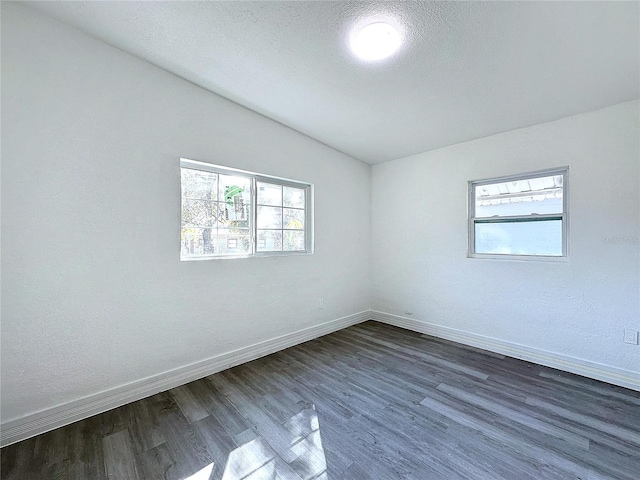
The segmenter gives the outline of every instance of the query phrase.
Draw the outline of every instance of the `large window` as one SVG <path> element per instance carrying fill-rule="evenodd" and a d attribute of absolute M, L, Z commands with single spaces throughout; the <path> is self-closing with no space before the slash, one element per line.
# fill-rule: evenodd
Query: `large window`
<path fill-rule="evenodd" d="M 471 257 L 518 258 L 526 259 L 537 258 L 561 258 L 567 256 L 568 234 L 568 168 L 560 168 L 540 172 L 469 182 L 469 253 Z"/>
<path fill-rule="evenodd" d="M 305 183 L 266 176 L 185 159 L 181 159 L 181 260 L 238 257 L 261 255 L 305 253 L 312 253 L 312 185 Z"/>

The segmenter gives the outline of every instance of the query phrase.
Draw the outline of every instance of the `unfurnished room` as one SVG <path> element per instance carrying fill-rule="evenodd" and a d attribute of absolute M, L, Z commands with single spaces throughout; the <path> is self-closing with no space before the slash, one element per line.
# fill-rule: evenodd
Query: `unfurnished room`
<path fill-rule="evenodd" d="M 639 480 L 640 464 L 640 1 L 448 1 L 1 1 L 1 289 L 0 478 L 14 480 Z"/>

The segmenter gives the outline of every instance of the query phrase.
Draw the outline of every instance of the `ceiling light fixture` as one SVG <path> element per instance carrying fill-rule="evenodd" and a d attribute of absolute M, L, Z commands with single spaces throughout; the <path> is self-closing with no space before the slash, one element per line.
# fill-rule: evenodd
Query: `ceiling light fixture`
<path fill-rule="evenodd" d="M 355 55 L 363 60 L 371 62 L 381 60 L 390 56 L 398 50 L 402 42 L 401 36 L 397 29 L 388 23 L 382 22 L 375 22 L 364 27 L 351 36 L 350 46 Z"/>

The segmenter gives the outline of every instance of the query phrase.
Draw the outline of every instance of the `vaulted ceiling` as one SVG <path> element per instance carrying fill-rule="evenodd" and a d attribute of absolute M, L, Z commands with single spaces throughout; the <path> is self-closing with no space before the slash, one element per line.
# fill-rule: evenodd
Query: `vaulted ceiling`
<path fill-rule="evenodd" d="M 640 3 L 634 2 L 275 2 L 36 2 L 29 5 L 183 78 L 368 163 L 381 162 L 509 130 L 536 124 L 638 98 L 640 85 Z M 388 60 L 369 64 L 359 60 L 347 48 L 351 30 L 375 20 L 386 20 L 398 26 L 405 40 L 400 50 Z"/>

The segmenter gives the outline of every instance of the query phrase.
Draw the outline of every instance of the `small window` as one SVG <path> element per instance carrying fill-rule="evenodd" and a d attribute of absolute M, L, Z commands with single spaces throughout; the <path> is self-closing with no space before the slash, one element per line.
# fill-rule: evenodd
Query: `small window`
<path fill-rule="evenodd" d="M 568 168 L 562 168 L 546 171 L 478 181 L 469 182 L 469 254 L 473 257 L 512 258 L 516 257 L 524 259 L 545 257 L 550 258 L 566 257 L 568 240 L 568 201 L 567 194 Z"/>
<path fill-rule="evenodd" d="M 310 184 L 267 176 L 189 160 L 181 159 L 181 260 L 232 257 L 241 257 L 271 254 L 312 253 L 312 188 Z"/>

